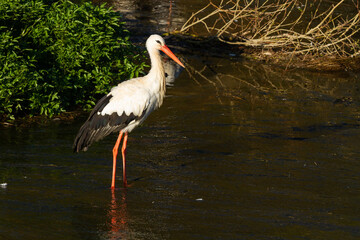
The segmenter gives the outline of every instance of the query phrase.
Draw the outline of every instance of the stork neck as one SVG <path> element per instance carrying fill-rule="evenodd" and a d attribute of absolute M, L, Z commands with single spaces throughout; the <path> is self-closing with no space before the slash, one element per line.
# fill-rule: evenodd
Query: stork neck
<path fill-rule="evenodd" d="M 161 56 L 158 50 L 151 50 L 153 51 L 149 51 L 149 53 L 151 61 L 151 68 L 148 74 L 149 78 L 150 79 L 155 83 L 158 89 L 155 90 L 160 91 L 166 92 L 165 91 L 165 73 L 162 62 L 161 57 Z"/>
<path fill-rule="evenodd" d="M 164 96 L 166 91 L 165 74 L 161 58 L 161 56 L 158 50 L 152 50 L 154 51 L 149 51 L 149 53 L 151 61 L 151 68 L 148 74 L 149 83 L 154 92 L 157 97 L 158 101 L 158 107 L 160 107 L 163 101 Z"/>
<path fill-rule="evenodd" d="M 149 52 L 151 63 L 151 68 L 149 74 L 156 74 L 160 73 L 164 74 L 164 71 L 162 63 L 161 56 L 158 50 L 154 50 L 150 52 Z"/>

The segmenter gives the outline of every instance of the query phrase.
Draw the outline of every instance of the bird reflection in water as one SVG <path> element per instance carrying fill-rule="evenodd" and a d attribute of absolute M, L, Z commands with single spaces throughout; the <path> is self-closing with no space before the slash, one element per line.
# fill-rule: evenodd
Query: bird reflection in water
<path fill-rule="evenodd" d="M 115 195 L 115 189 L 111 189 L 111 201 L 110 208 L 108 214 L 108 216 L 110 227 L 108 234 L 109 239 L 127 239 L 129 238 L 128 233 L 129 233 L 128 228 L 128 219 L 126 197 L 126 188 L 124 188 L 120 190 L 122 191 L 117 191 Z"/>

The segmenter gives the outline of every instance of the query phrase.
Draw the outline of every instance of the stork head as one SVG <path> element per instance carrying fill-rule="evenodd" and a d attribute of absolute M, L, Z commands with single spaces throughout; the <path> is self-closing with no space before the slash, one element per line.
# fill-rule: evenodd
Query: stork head
<path fill-rule="evenodd" d="M 154 34 L 149 37 L 146 42 L 146 46 L 148 50 L 156 49 L 157 50 L 161 50 L 161 47 L 165 45 L 165 41 L 164 40 L 160 35 Z"/>
<path fill-rule="evenodd" d="M 177 63 L 184 68 L 186 67 L 180 62 L 180 61 L 165 44 L 165 43 L 164 39 L 160 36 L 156 34 L 155 34 L 153 35 L 152 35 L 147 39 L 146 44 L 147 49 L 150 54 L 154 51 L 158 51 L 161 50 Z"/>

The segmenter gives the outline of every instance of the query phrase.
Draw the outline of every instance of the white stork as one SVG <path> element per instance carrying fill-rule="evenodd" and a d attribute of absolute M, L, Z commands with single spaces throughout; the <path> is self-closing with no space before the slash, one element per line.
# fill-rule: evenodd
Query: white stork
<path fill-rule="evenodd" d="M 151 68 L 149 72 L 146 76 L 132 79 L 123 82 L 111 89 L 110 93 L 100 99 L 93 109 L 85 123 L 81 127 L 75 139 L 73 147 L 74 152 L 86 151 L 91 144 L 100 140 L 111 133 L 119 131 L 119 135 L 113 149 L 113 167 L 111 189 L 115 188 L 116 163 L 116 159 L 118 152 L 118 148 L 122 137 L 124 134 L 122 149 L 123 171 L 123 182 L 125 187 L 127 186 L 126 173 L 126 166 L 125 153 L 128 135 L 132 130 L 146 119 L 152 111 L 158 108 L 162 105 L 166 89 L 165 74 L 159 50 L 162 51 L 183 67 L 185 67 L 180 61 L 165 44 L 164 39 L 158 35 L 152 35 L 146 40 L 146 45 L 151 61 Z"/>

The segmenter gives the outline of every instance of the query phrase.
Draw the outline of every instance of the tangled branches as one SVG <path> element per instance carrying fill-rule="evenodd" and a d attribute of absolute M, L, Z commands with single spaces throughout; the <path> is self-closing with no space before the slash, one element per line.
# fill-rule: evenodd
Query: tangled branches
<path fill-rule="evenodd" d="M 359 0 L 351 3 L 355 5 L 357 11 L 351 16 L 344 14 L 344 10 L 339 9 L 345 5 L 345 0 L 342 0 L 336 3 L 326 7 L 323 1 L 278 0 L 274 1 L 267 0 L 263 1 L 255 0 L 221 0 L 219 4 L 210 3 L 202 9 L 193 14 L 183 26 L 181 30 L 184 33 L 190 30 L 205 32 L 215 35 L 220 40 L 232 44 L 276 50 L 297 55 L 305 55 L 309 54 L 321 57 L 325 56 L 340 57 L 344 58 L 360 56 L 360 44 L 358 36 L 360 29 L 360 19 Z"/>

